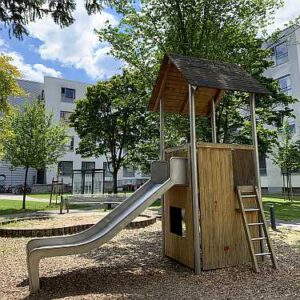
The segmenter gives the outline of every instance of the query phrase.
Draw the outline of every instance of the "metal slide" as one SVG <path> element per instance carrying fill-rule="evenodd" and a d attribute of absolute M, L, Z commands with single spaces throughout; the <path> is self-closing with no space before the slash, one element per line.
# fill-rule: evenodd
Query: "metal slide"
<path fill-rule="evenodd" d="M 184 158 L 171 158 L 169 162 L 161 161 L 153 162 L 151 166 L 151 179 L 149 180 L 134 193 L 96 224 L 90 228 L 80 233 L 63 237 L 41 238 L 30 240 L 27 245 L 27 262 L 30 288 L 31 292 L 39 290 L 39 263 L 42 258 L 75 254 L 87 252 L 106 243 L 110 240 L 127 225 L 144 211 L 149 206 L 174 185 L 183 185 L 187 184 L 186 168 L 187 160 Z"/>

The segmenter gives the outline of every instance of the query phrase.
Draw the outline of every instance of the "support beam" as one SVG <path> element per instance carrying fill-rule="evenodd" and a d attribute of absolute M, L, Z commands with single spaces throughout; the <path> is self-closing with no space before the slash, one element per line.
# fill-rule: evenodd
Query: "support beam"
<path fill-rule="evenodd" d="M 189 97 L 189 93 L 187 90 L 186 96 L 183 103 L 182 104 L 182 105 L 179 112 L 181 115 L 183 113 L 188 103 Z"/>
<path fill-rule="evenodd" d="M 211 100 L 211 122 L 212 138 L 212 143 L 217 143 L 217 139 L 216 126 L 216 109 L 215 100 L 213 97 Z"/>
<path fill-rule="evenodd" d="M 165 159 L 164 155 L 165 145 L 165 139 L 164 134 L 165 136 L 164 119 L 164 99 L 162 96 L 159 100 L 160 106 L 160 160 L 164 160 Z"/>
<path fill-rule="evenodd" d="M 260 200 L 261 198 L 261 183 L 260 176 L 259 157 L 258 145 L 257 134 L 256 118 L 255 107 L 255 95 L 256 94 L 252 93 L 250 95 L 250 109 L 252 128 L 252 140 L 254 147 L 255 155 L 255 168 L 256 182 L 259 192 Z"/>
<path fill-rule="evenodd" d="M 251 92 L 250 97 L 250 109 L 252 128 L 252 140 L 254 147 L 255 154 L 254 152 L 255 168 L 256 182 L 258 194 L 259 199 L 258 200 L 260 203 L 262 201 L 261 186 L 260 172 L 259 161 L 259 153 L 258 149 L 257 130 L 256 120 L 255 103 L 255 94 Z M 265 253 L 265 246 L 263 242 L 264 241 L 260 241 L 260 249 L 261 253 Z M 263 237 L 263 231 L 260 225 L 259 227 L 259 237 Z M 264 260 L 263 256 L 262 259 Z"/>
<path fill-rule="evenodd" d="M 195 119 L 195 88 L 189 83 L 189 104 L 190 126 L 190 141 L 191 147 L 190 152 L 191 160 L 191 177 L 192 193 L 193 215 L 193 221 L 194 243 L 195 273 L 200 275 L 201 269 L 200 244 L 200 235 L 199 212 L 198 186 L 197 160 L 197 153 Z"/>

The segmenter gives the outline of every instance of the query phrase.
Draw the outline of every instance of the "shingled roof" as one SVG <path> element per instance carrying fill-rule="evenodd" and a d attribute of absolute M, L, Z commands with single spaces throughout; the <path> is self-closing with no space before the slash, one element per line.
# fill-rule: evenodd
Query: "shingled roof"
<path fill-rule="evenodd" d="M 196 109 L 196 114 L 201 115 L 210 115 L 210 102 L 213 97 L 217 103 L 219 102 L 224 91 L 237 91 L 261 94 L 269 94 L 269 91 L 255 79 L 237 65 L 233 64 L 189 57 L 172 54 L 165 54 L 152 94 L 149 105 L 149 110 L 156 111 L 158 107 L 159 97 L 163 95 L 165 100 L 164 111 L 185 114 L 188 112 L 188 84 L 198 87 L 195 97 Z"/>

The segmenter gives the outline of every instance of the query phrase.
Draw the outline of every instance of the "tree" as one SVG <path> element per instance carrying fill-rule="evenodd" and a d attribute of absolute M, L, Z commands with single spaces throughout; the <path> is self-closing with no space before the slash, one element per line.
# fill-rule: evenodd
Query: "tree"
<path fill-rule="evenodd" d="M 16 80 L 17 79 L 21 77 L 21 74 L 17 67 L 16 67 L 11 64 L 12 58 L 6 55 L 1 54 L 0 57 L 0 112 L 5 112 L 7 113 L 9 109 L 9 105 L 8 100 L 9 96 L 15 96 L 13 97 L 21 96 L 25 94 L 23 90 L 21 89 Z"/>
<path fill-rule="evenodd" d="M 26 191 L 28 168 L 42 169 L 49 165 L 56 163 L 63 153 L 63 147 L 67 140 L 66 128 L 62 124 L 52 125 L 52 116 L 46 114 L 44 104 L 34 100 L 33 104 L 27 103 L 20 109 L 16 110 L 6 115 L 1 120 L 1 136 L 4 149 L 4 159 L 8 160 L 13 167 L 23 166 L 25 168 L 25 172 L 23 192 L 23 203 L 22 208 L 26 209 Z"/>
<path fill-rule="evenodd" d="M 62 27 L 71 25 L 75 20 L 73 14 L 76 8 L 76 0 L 66 0 L 62 1 L 54 0 L 2 0 L 0 3 L 0 19 L 9 29 L 9 33 L 20 39 L 22 39 L 24 35 L 28 35 L 28 31 L 26 27 L 27 24 L 48 15 L 52 17 L 53 21 Z M 85 0 L 85 5 L 88 13 L 90 14 L 100 12 L 105 5 L 113 4 L 114 5 L 122 5 L 123 0 Z"/>
<path fill-rule="evenodd" d="M 300 168 L 300 140 L 293 141 L 292 136 L 292 130 L 290 125 L 287 120 L 285 120 L 282 127 L 280 131 L 281 138 L 278 143 L 273 154 L 273 162 L 281 168 L 283 178 L 284 188 L 284 193 L 287 189 L 288 199 L 292 200 L 293 196 L 292 189 L 292 182 L 291 180 L 292 172 Z M 284 180 L 286 176 L 286 181 Z"/>
<path fill-rule="evenodd" d="M 135 162 L 133 159 L 139 146 L 147 143 L 149 138 L 154 130 L 156 130 L 156 123 L 151 121 L 151 116 L 146 110 L 144 89 L 139 88 L 139 79 L 130 73 L 124 71 L 124 74 L 114 76 L 109 80 L 105 82 L 99 82 L 95 85 L 87 88 L 86 98 L 77 101 L 75 110 L 70 118 L 71 124 L 77 132 L 80 138 L 79 148 L 76 151 L 85 157 L 106 155 L 105 156 L 113 178 L 113 192 L 117 194 L 117 174 L 122 166 L 131 165 Z"/>
<path fill-rule="evenodd" d="M 276 81 L 264 77 L 263 72 L 273 64 L 269 59 L 271 52 L 262 47 L 265 36 L 259 37 L 259 33 L 272 21 L 272 16 L 282 3 L 278 0 L 189 0 L 185 1 L 173 0 L 149 0 L 143 2 L 142 6 L 138 5 L 138 1 L 129 2 L 125 5 L 116 7 L 121 16 L 120 23 L 116 26 L 110 23 L 103 29 L 97 31 L 100 41 L 108 42 L 112 45 L 111 52 L 113 56 L 126 62 L 128 68 L 137 71 L 145 81 L 146 91 L 150 92 L 155 82 L 162 55 L 167 52 L 235 63 L 240 65 L 263 84 L 272 92 L 271 96 L 257 98 L 258 137 L 261 153 L 270 153 L 277 138 L 276 126 L 281 126 L 283 117 L 292 115 L 292 109 L 288 106 L 296 101 L 280 92 L 280 87 Z M 233 93 L 227 92 L 217 110 L 217 134 L 219 142 L 230 143 L 251 143 L 249 101 L 246 93 Z M 188 141 L 188 123 L 185 117 L 178 116 L 166 116 L 166 130 L 167 146 L 170 142 L 178 144 Z M 197 130 L 202 141 L 210 141 L 210 133 L 207 120 L 197 117 Z M 154 142 L 152 147 L 158 147 Z M 178 140 L 170 139 L 171 136 Z"/>

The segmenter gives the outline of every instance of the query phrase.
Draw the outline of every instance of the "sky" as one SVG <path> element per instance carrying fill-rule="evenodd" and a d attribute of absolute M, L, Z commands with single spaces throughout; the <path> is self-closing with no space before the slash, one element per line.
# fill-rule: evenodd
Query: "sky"
<path fill-rule="evenodd" d="M 100 43 L 93 29 L 99 29 L 105 26 L 106 21 L 110 21 L 113 24 L 117 24 L 119 18 L 110 10 L 106 10 L 99 14 L 88 16 L 84 7 L 84 0 L 77 0 L 77 8 L 74 14 L 76 21 L 71 26 L 62 29 L 52 21 L 50 17 L 44 18 L 28 25 L 29 36 L 21 40 L 9 36 L 7 30 L 4 29 L 0 31 L 0 52 L 7 54 L 13 57 L 14 63 L 20 70 L 24 79 L 43 82 L 43 76 L 51 76 L 91 83 L 101 80 L 107 79 L 114 74 L 119 73 L 123 63 L 108 55 L 110 48 L 109 44 L 105 43 Z M 283 26 L 291 20 L 300 15 L 300 0 L 285 0 L 285 6 L 278 11 L 276 15 L 274 24 L 268 27 L 268 32 L 271 32 L 278 28 L 283 28 Z"/>

